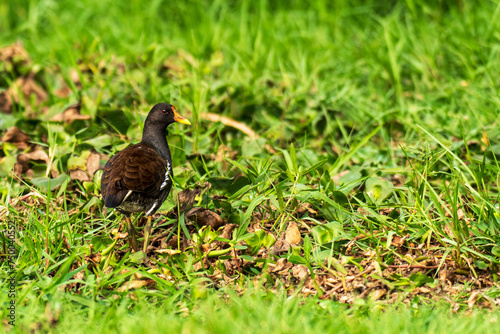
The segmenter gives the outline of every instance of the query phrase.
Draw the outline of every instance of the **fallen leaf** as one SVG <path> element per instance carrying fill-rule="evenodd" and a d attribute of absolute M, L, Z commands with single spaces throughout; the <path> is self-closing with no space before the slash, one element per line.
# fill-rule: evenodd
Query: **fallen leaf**
<path fill-rule="evenodd" d="M 421 293 L 431 293 L 432 291 L 432 290 L 426 287 L 417 287 L 414 291 L 414 292 Z"/>
<path fill-rule="evenodd" d="M 478 291 L 473 291 L 470 296 L 466 302 L 469 308 L 472 308 L 480 296 L 480 292 Z"/>
<path fill-rule="evenodd" d="M 292 269 L 292 273 L 293 277 L 294 277 L 300 281 L 302 281 L 306 279 L 309 275 L 309 270 L 306 266 L 302 265 L 295 265 Z"/>
<path fill-rule="evenodd" d="M 54 115 L 50 120 L 52 121 L 63 122 L 70 124 L 74 121 L 77 120 L 86 120 L 91 119 L 91 115 L 81 115 L 80 112 L 81 105 L 78 103 L 70 106 L 66 109 L 62 113 Z"/>
<path fill-rule="evenodd" d="M 296 245 L 300 243 L 302 239 L 301 238 L 300 231 L 296 224 L 294 222 L 290 222 L 286 231 L 286 233 L 285 240 L 291 244 Z"/>
<path fill-rule="evenodd" d="M 21 42 L 17 42 L 13 44 L 0 49 L 0 62 L 7 62 L 12 63 L 17 62 L 30 63 L 30 58 L 27 52 L 23 47 Z"/>
<path fill-rule="evenodd" d="M 38 86 L 31 76 L 26 78 L 20 78 L 16 79 L 8 89 L 0 93 L 0 111 L 7 113 L 11 113 L 12 109 L 13 103 L 20 103 L 21 99 L 18 92 L 21 92 L 27 109 L 31 109 L 32 105 L 31 95 L 35 97 L 34 104 L 36 106 L 43 102 L 47 100 L 48 95 L 43 89 Z"/>
<path fill-rule="evenodd" d="M 242 259 L 233 258 L 224 261 L 224 265 L 226 270 L 226 275 L 228 276 L 232 276 L 241 272 L 241 269 Z"/>
<path fill-rule="evenodd" d="M 77 87 L 80 88 L 82 87 L 80 78 L 78 70 L 76 68 L 72 68 L 69 73 L 70 77 L 70 78 Z"/>
<path fill-rule="evenodd" d="M 26 153 L 22 153 L 17 156 L 17 161 L 14 167 L 14 173 L 19 177 L 21 177 L 22 173 L 30 171 L 28 162 L 33 161 L 43 161 L 47 165 L 49 158 L 46 152 L 42 150 L 38 150 L 32 152 Z M 30 174 L 27 173 L 26 176 L 30 178 Z"/>
<path fill-rule="evenodd" d="M 235 228 L 239 226 L 236 224 L 228 224 L 226 225 L 225 225 L 221 234 L 220 237 L 223 238 L 231 240 L 232 238 L 232 233 Z"/>
<path fill-rule="evenodd" d="M 128 233 L 126 232 L 118 232 L 117 234 L 116 232 L 115 238 L 118 239 L 124 239 L 128 237 Z"/>
<path fill-rule="evenodd" d="M 405 243 L 406 239 L 410 237 L 410 235 L 408 234 L 403 237 L 400 237 L 396 235 L 393 236 L 391 241 L 391 245 L 396 247 L 399 248 Z"/>
<path fill-rule="evenodd" d="M 15 127 L 11 127 L 7 132 L 6 131 L 2 138 L 2 142 L 6 142 L 14 144 L 18 149 L 23 150 L 27 149 L 29 147 L 29 143 L 30 139 L 28 135 L 26 135 L 23 131 L 18 128 L 14 126 Z"/>
<path fill-rule="evenodd" d="M 168 249 L 160 249 L 158 250 L 154 250 L 155 253 L 160 254 L 167 254 L 171 256 L 177 254 L 181 253 L 181 251 L 180 250 Z"/>
<path fill-rule="evenodd" d="M 290 247 L 290 243 L 286 240 L 282 239 L 278 239 L 274 245 L 273 246 L 271 251 L 273 255 L 278 255 L 289 251 Z"/>
<path fill-rule="evenodd" d="M 100 165 L 100 155 L 96 153 L 92 152 L 91 153 L 87 159 L 87 163 L 86 164 L 87 168 L 87 172 L 93 177 L 96 171 L 99 169 Z"/>
<path fill-rule="evenodd" d="M 272 273 L 275 273 L 279 275 L 283 275 L 287 274 L 289 269 L 293 267 L 293 264 L 288 262 L 286 258 L 280 258 L 275 265 L 273 264 L 269 264 L 270 270 L 268 270 Z"/>
<path fill-rule="evenodd" d="M 4 113 L 8 113 L 12 112 L 12 97 L 9 95 L 7 90 L 0 92 L 0 111 Z"/>
<path fill-rule="evenodd" d="M 88 181 L 92 180 L 91 179 L 87 173 L 84 171 L 79 169 L 77 170 L 71 170 L 70 172 L 70 176 L 72 180 L 78 180 L 83 182 Z"/>
<path fill-rule="evenodd" d="M 398 174 L 395 174 L 391 176 L 391 183 L 392 183 L 394 187 L 400 187 L 404 185 L 404 181 L 403 176 Z"/>
<path fill-rule="evenodd" d="M 225 125 L 225 126 L 232 127 L 240 131 L 248 136 L 252 140 L 257 140 L 261 137 L 252 129 L 247 125 L 243 123 L 227 117 L 212 113 L 203 113 L 199 116 L 204 120 L 216 123 L 219 122 Z M 265 147 L 268 151 L 272 153 L 276 153 L 276 150 L 268 144 L 266 144 Z"/>
<path fill-rule="evenodd" d="M 75 179 L 83 182 L 87 181 L 91 181 L 93 177 L 95 172 L 99 169 L 100 165 L 100 161 L 101 155 L 97 153 L 89 151 L 85 151 L 80 156 L 76 155 L 71 157 L 68 161 L 68 167 L 70 174 L 71 179 Z"/>
<path fill-rule="evenodd" d="M 296 210 L 296 212 L 297 216 L 301 217 L 302 216 L 307 212 L 312 216 L 316 216 L 318 214 L 316 210 L 314 210 L 311 204 L 306 202 L 302 203 L 301 203 Z"/>
<path fill-rule="evenodd" d="M 118 292 L 122 292 L 140 288 L 146 286 L 152 286 L 156 284 L 154 280 L 150 279 L 146 279 L 148 280 L 133 280 L 125 283 L 116 290 Z"/>
<path fill-rule="evenodd" d="M 378 289 L 370 293 L 370 298 L 373 300 L 378 300 L 386 294 L 387 290 L 385 289 Z"/>
<path fill-rule="evenodd" d="M 184 212 L 189 209 L 193 207 L 196 197 L 197 196 L 201 193 L 201 188 L 199 187 L 194 188 L 196 189 L 184 189 L 183 191 L 179 192 L 177 198 L 177 202 L 180 208 L 180 212 Z"/>
<path fill-rule="evenodd" d="M 98 253 L 94 253 L 89 255 L 90 256 L 85 256 L 85 260 L 93 264 L 99 264 L 101 261 L 101 254 L 99 251 Z"/>
<path fill-rule="evenodd" d="M 205 209 L 197 207 L 190 210 L 186 213 L 186 217 L 191 220 L 194 220 L 200 226 L 211 226 L 213 230 L 217 230 L 224 223 L 220 216 L 216 213 L 210 210 Z"/>

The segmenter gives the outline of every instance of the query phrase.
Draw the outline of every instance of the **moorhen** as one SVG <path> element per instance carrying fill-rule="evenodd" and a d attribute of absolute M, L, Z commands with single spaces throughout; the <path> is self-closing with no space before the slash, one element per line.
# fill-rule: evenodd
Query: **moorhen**
<path fill-rule="evenodd" d="M 147 250 L 151 229 L 151 217 L 161 206 L 169 194 L 172 184 L 172 159 L 166 138 L 168 125 L 175 122 L 191 125 L 189 121 L 178 113 L 175 107 L 167 103 L 159 103 L 152 108 L 146 119 L 141 142 L 126 148 L 109 159 L 104 168 L 101 180 L 101 190 L 105 207 L 114 208 L 126 216 L 127 226 L 132 250 L 137 251 L 137 245 L 134 228 L 130 218 L 130 213 L 145 212 L 147 221 L 144 231 L 144 254 Z"/>

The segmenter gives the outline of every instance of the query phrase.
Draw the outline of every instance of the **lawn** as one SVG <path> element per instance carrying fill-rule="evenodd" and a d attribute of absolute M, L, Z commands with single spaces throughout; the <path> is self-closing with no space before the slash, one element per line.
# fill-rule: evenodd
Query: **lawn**
<path fill-rule="evenodd" d="M 92 0 L 78 1 L 9 0 L 0 4 L 0 257 L 0 328 L 5 332 L 98 333 L 149 333 L 169 331 L 187 333 L 265 332 L 274 333 L 384 333 L 499 332 L 500 223 L 498 177 L 500 170 L 500 4 L 495 1 L 310 1 L 127 1 Z M 131 252 L 122 215 L 104 207 L 100 191 L 101 168 L 112 155 L 141 139 L 144 120 L 151 107 L 158 102 L 171 102 L 193 125 L 170 125 L 168 139 L 173 158 L 174 188 L 154 219 L 149 252 Z M 137 215 L 133 217 L 141 244 L 145 218 Z"/>

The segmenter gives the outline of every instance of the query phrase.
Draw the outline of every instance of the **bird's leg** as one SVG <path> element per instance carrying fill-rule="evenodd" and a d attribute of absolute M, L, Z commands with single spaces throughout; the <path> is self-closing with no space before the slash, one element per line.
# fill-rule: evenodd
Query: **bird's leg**
<path fill-rule="evenodd" d="M 126 217 L 130 245 L 134 252 L 137 251 L 137 243 L 135 229 L 131 220 L 130 217 Z"/>
<path fill-rule="evenodd" d="M 144 244 L 143 249 L 145 254 L 147 254 L 147 250 L 149 242 L 149 238 L 151 233 L 151 225 L 152 217 L 150 216 L 148 216 L 146 226 L 145 224 L 144 233 Z"/>

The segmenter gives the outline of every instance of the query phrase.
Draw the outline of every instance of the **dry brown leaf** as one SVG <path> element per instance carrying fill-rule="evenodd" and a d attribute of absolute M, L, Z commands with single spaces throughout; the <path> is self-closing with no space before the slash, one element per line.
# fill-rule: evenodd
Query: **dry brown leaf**
<path fill-rule="evenodd" d="M 85 256 L 85 260 L 88 262 L 95 264 L 97 264 L 101 262 L 101 254 L 99 251 L 98 253 L 94 253 L 89 255 L 90 256 Z"/>
<path fill-rule="evenodd" d="M 4 91 L 0 92 L 0 112 L 7 113 L 13 112 L 12 111 L 12 98 L 10 94 L 9 95 L 7 90 Z"/>
<path fill-rule="evenodd" d="M 307 211 L 310 215 L 311 216 L 315 216 L 318 214 L 316 210 L 314 210 L 311 204 L 306 202 L 304 202 L 299 205 L 296 210 L 297 216 L 300 217 L 304 215 Z"/>
<path fill-rule="evenodd" d="M 389 216 L 392 211 L 394 211 L 394 208 L 392 207 L 388 207 L 390 208 L 383 208 L 379 210 L 379 213 L 380 215 Z"/>
<path fill-rule="evenodd" d="M 130 270 L 125 268 L 121 270 L 120 270 L 119 274 L 122 275 L 126 274 L 126 273 L 130 272 Z"/>
<path fill-rule="evenodd" d="M 146 286 L 152 286 L 156 284 L 154 280 L 150 279 L 146 279 L 148 280 L 133 280 L 125 283 L 116 290 L 117 292 L 121 292 L 128 291 L 134 289 L 140 288 Z"/>
<path fill-rule="evenodd" d="M 220 237 L 223 238 L 231 240 L 232 238 L 232 233 L 235 228 L 239 226 L 236 224 L 228 224 L 226 225 L 225 225 L 221 234 Z"/>
<path fill-rule="evenodd" d="M 427 294 L 432 292 L 433 291 L 429 288 L 425 287 L 417 287 L 414 291 L 414 292 L 419 293 Z"/>
<path fill-rule="evenodd" d="M 197 187 L 194 189 L 184 189 L 183 191 L 179 192 L 177 198 L 177 202 L 180 208 L 180 212 L 184 212 L 189 209 L 193 207 L 196 197 L 197 196 L 201 193 L 201 187 Z"/>
<path fill-rule="evenodd" d="M 348 242 L 346 246 L 346 254 L 350 254 L 354 245 L 355 245 L 357 241 L 366 237 L 364 234 L 360 234 Z"/>
<path fill-rule="evenodd" d="M 391 176 L 391 183 L 392 183 L 394 187 L 399 187 L 404 185 L 404 181 L 403 176 L 398 174 L 395 174 Z"/>
<path fill-rule="evenodd" d="M 70 94 L 73 91 L 66 85 L 65 84 L 62 88 L 54 90 L 53 92 L 54 94 L 55 95 L 61 98 L 67 98 Z"/>
<path fill-rule="evenodd" d="M 49 160 L 49 158 L 46 152 L 42 150 L 38 150 L 32 152 L 26 153 L 22 153 L 17 156 L 17 161 L 14 166 L 14 173 L 19 177 L 23 176 L 22 175 L 25 171 L 28 178 L 32 176 L 33 171 L 29 170 L 29 161 L 42 161 L 47 164 Z"/>
<path fill-rule="evenodd" d="M 143 279 L 147 277 L 142 274 L 143 273 L 138 272 L 135 272 L 133 275 L 134 278 L 138 280 L 142 280 Z"/>
<path fill-rule="evenodd" d="M 241 269 L 242 259 L 233 258 L 224 261 L 224 265 L 226 270 L 226 275 L 228 276 L 232 276 L 241 272 Z"/>
<path fill-rule="evenodd" d="M 278 239 L 272 247 L 271 251 L 273 255 L 278 255 L 289 251 L 290 247 L 290 243 L 286 240 L 282 239 Z"/>
<path fill-rule="evenodd" d="M 84 280 L 85 276 L 85 272 L 84 271 L 80 271 L 74 275 L 73 278 L 74 279 L 80 280 Z"/>
<path fill-rule="evenodd" d="M 275 273 L 279 275 L 283 275 L 287 274 L 289 269 L 293 267 L 293 264 L 288 262 L 286 258 L 280 258 L 275 265 L 273 264 L 269 264 L 269 270 L 271 273 Z"/>
<path fill-rule="evenodd" d="M 126 232 L 118 232 L 117 234 L 116 232 L 115 238 L 118 239 L 124 239 L 128 237 L 128 233 Z"/>
<path fill-rule="evenodd" d="M 30 139 L 28 135 L 26 135 L 23 131 L 18 128 L 14 126 L 15 127 L 11 127 L 7 132 L 6 131 L 2 138 L 2 142 L 6 142 L 11 143 L 18 147 L 18 149 L 23 150 L 27 149 L 29 147 L 29 143 Z"/>
<path fill-rule="evenodd" d="M 13 44 L 0 49 L 0 62 L 8 62 L 13 63 L 17 61 L 21 61 L 24 63 L 28 63 L 30 62 L 30 58 L 27 52 L 23 47 L 21 42 L 17 42 Z"/>
<path fill-rule="evenodd" d="M 46 152 L 42 150 L 38 150 L 32 152 L 19 154 L 17 158 L 17 161 L 21 163 L 25 163 L 31 160 L 42 161 L 46 163 L 48 162 L 49 158 Z"/>
<path fill-rule="evenodd" d="M 385 289 L 378 289 L 374 291 L 373 291 L 369 294 L 370 298 L 374 300 L 378 300 L 386 294 L 387 290 Z"/>
<path fill-rule="evenodd" d="M 309 275 L 309 270 L 306 266 L 302 265 L 295 265 L 292 269 L 292 273 L 293 277 L 294 277 L 300 281 L 302 281 L 306 279 Z"/>
<path fill-rule="evenodd" d="M 245 124 L 227 117 L 212 113 L 204 113 L 200 115 L 202 119 L 213 122 L 219 122 L 227 126 L 235 128 L 240 131 L 247 135 L 250 139 L 255 140 L 259 139 L 260 137 L 256 132 Z M 276 153 L 276 150 L 266 143 L 265 147 L 268 151 L 272 153 Z"/>
<path fill-rule="evenodd" d="M 70 78 L 75 84 L 78 88 L 81 88 L 81 82 L 78 70 L 76 68 L 74 68 L 69 71 Z"/>
<path fill-rule="evenodd" d="M 95 172 L 99 169 L 100 165 L 100 155 L 96 153 L 92 152 L 91 153 L 87 159 L 86 165 L 87 169 L 87 172 L 91 175 L 89 176 L 93 177 Z"/>
<path fill-rule="evenodd" d="M 29 101 L 30 95 L 34 94 L 36 99 L 35 104 L 37 105 L 46 100 L 47 100 L 48 95 L 43 89 L 38 86 L 32 78 L 25 78 L 23 79 L 18 79 L 17 81 L 20 85 L 22 92 L 23 93 L 25 98 Z"/>
<path fill-rule="evenodd" d="M 19 96 L 19 92 L 21 92 L 27 109 L 31 109 L 31 96 L 33 95 L 35 98 L 35 107 L 46 100 L 47 100 L 47 93 L 43 89 L 39 87 L 31 77 L 26 78 L 18 78 L 6 91 L 0 92 L 0 112 L 8 113 L 12 112 L 13 103 L 20 103 L 21 100 Z"/>
<path fill-rule="evenodd" d="M 94 152 L 90 152 L 87 157 L 85 161 L 85 170 L 80 169 L 84 167 L 82 165 L 81 168 L 73 169 L 69 171 L 71 179 L 78 180 L 83 182 L 87 181 L 91 181 L 93 177 L 95 172 L 100 168 L 100 161 L 101 155 Z"/>
<path fill-rule="evenodd" d="M 473 291 L 470 296 L 466 302 L 469 308 L 472 308 L 480 296 L 480 292 L 478 291 Z"/>
<path fill-rule="evenodd" d="M 43 89 L 39 87 L 32 77 L 25 78 L 18 78 L 9 88 L 5 93 L 8 105 L 4 106 L 0 106 L 1 109 L 7 112 L 12 112 L 12 103 L 14 102 L 19 104 L 21 100 L 19 96 L 19 92 L 21 92 L 23 96 L 27 108 L 30 109 L 31 107 L 31 96 L 34 95 L 35 99 L 35 106 L 47 100 L 48 95 Z"/>
<path fill-rule="evenodd" d="M 80 113 L 80 109 L 81 107 L 79 103 L 70 106 L 62 113 L 54 115 L 50 120 L 53 121 L 64 122 L 70 124 L 74 121 L 77 120 L 86 120 L 91 119 L 91 115 L 81 115 Z"/>
<path fill-rule="evenodd" d="M 224 222 L 218 214 L 210 210 L 205 209 L 197 207 L 190 210 L 186 213 L 186 217 L 191 220 L 194 220 L 200 226 L 211 226 L 215 230 L 222 226 Z"/>
<path fill-rule="evenodd" d="M 406 239 L 410 237 L 410 235 L 408 234 L 403 237 L 402 237 L 395 235 L 393 236 L 391 241 L 391 245 L 396 247 L 399 248 L 405 243 Z"/>
<path fill-rule="evenodd" d="M 302 239 L 301 238 L 300 231 L 296 224 L 294 222 L 290 222 L 286 231 L 286 233 L 285 240 L 288 242 L 292 245 L 296 245 L 300 243 Z"/>
<path fill-rule="evenodd" d="M 201 114 L 201 118 L 208 121 L 215 122 L 220 122 L 225 125 L 231 127 L 235 128 L 246 134 L 248 136 L 253 140 L 257 140 L 260 136 L 258 134 L 245 124 L 234 120 L 227 117 L 216 114 L 210 113 L 203 113 L 205 114 Z"/>
<path fill-rule="evenodd" d="M 168 249 L 160 249 L 158 250 L 154 250 L 155 253 L 160 254 L 167 254 L 171 256 L 177 254 L 181 253 L 181 251 L 180 250 Z"/>
<path fill-rule="evenodd" d="M 70 172 L 70 176 L 72 180 L 78 180 L 82 182 L 88 181 L 92 180 L 91 179 L 88 174 L 84 171 L 79 169 L 75 170 L 71 170 Z"/>

